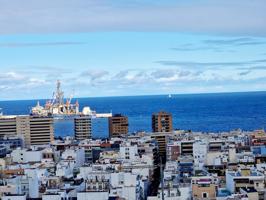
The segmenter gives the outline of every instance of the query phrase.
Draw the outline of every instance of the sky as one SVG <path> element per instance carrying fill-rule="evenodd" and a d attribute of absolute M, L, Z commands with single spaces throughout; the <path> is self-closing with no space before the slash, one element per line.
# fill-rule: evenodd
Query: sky
<path fill-rule="evenodd" d="M 72 94 L 77 97 L 118 96 L 164 94 L 208 93 L 221 92 L 266 91 L 266 0 L 166 0 L 162 1 L 142 0 L 67 0 L 48 0 L 44 1 L 28 0 L 0 0 L 0 100 L 36 99 L 51 98 L 55 88 L 56 80 L 60 80 L 66 97 Z"/>

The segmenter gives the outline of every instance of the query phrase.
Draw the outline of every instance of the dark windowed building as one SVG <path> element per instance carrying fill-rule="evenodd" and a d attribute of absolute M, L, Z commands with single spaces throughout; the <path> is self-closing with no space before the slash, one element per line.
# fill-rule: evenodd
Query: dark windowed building
<path fill-rule="evenodd" d="M 156 113 L 155 112 L 152 116 L 152 131 L 155 132 L 172 132 L 173 128 L 172 125 L 172 115 L 169 113 L 161 111 L 162 112 Z"/>
<path fill-rule="evenodd" d="M 116 137 L 123 136 L 127 135 L 128 131 L 128 118 L 125 116 L 120 115 L 122 114 L 116 114 L 111 117 L 109 117 L 109 137 Z"/>

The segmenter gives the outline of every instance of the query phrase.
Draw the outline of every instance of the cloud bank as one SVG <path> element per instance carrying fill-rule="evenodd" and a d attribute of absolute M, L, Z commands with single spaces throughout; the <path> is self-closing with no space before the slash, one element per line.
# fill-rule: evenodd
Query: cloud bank
<path fill-rule="evenodd" d="M 145 0 L 141 1 L 131 0 L 127 1 L 95 0 L 47 0 L 43 1 L 27 0 L 0 0 L 0 34 L 40 33 L 63 33 L 99 31 L 175 31 L 188 32 L 229 34 L 248 35 L 266 35 L 266 1 L 262 0 L 220 0 L 186 1 L 188 0 L 172 1 L 168 0 L 162 1 L 155 1 Z"/>
<path fill-rule="evenodd" d="M 195 66 L 194 68 L 174 67 L 169 66 L 165 68 L 132 69 L 116 71 L 100 70 L 93 70 L 89 69 L 84 71 L 78 71 L 75 73 L 63 73 L 60 79 L 64 88 L 68 93 L 75 89 L 75 95 L 79 97 L 98 96 L 128 95 L 145 94 L 184 93 L 219 92 L 242 91 L 238 88 L 242 88 L 246 91 L 252 91 L 261 90 L 266 85 L 266 61 L 262 62 L 260 66 L 249 67 L 249 65 L 244 65 L 241 67 L 233 69 L 229 67 L 225 69 L 209 68 L 199 69 Z M 49 71 L 45 71 L 40 68 L 41 76 L 37 68 L 31 71 L 6 71 L 0 73 L 0 88 L 1 94 L 0 98 L 5 99 L 15 98 L 18 96 L 23 99 L 28 98 L 30 93 L 30 98 L 51 98 L 46 94 L 51 94 L 54 89 L 56 80 L 60 77 L 51 77 Z M 47 96 L 42 96 L 43 93 Z"/>

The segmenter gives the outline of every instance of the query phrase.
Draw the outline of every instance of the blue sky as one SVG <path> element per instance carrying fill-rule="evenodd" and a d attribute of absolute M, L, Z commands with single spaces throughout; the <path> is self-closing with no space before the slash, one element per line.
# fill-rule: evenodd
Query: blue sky
<path fill-rule="evenodd" d="M 265 1 L 256 0 L 252 1 L 242 0 L 229 1 L 225 0 L 173 1 L 111 1 L 71 0 L 67 1 L 59 0 L 35 1 L 26 0 L 22 3 L 18 0 L 11 1 L 0 0 L 0 94 L 0 100 L 15 99 L 50 98 L 54 89 L 56 80 L 61 79 L 66 96 L 73 92 L 78 97 L 136 95 L 182 93 L 230 92 L 241 91 L 259 91 L 266 90 L 266 5 Z"/>

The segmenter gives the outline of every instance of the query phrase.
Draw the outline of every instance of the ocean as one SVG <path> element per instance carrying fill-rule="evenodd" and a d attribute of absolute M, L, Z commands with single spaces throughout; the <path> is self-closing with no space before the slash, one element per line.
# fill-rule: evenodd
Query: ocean
<path fill-rule="evenodd" d="M 151 117 L 152 113 L 160 111 L 166 111 L 172 113 L 173 117 L 173 128 L 178 129 L 207 132 L 217 132 L 228 131 L 239 128 L 246 131 L 250 130 L 261 129 L 266 125 L 266 92 L 246 92 L 244 93 L 228 93 L 206 94 L 194 94 L 174 95 L 170 98 L 166 95 L 138 96 L 110 97 L 78 98 L 81 110 L 85 106 L 90 106 L 92 110 L 95 110 L 99 113 L 107 112 L 118 113 L 128 116 L 129 122 L 129 132 L 144 131 L 151 131 Z M 18 100 L 16 101 L 0 101 L 0 108 L 2 108 L 4 114 L 28 114 L 31 107 L 36 105 L 37 100 Z M 55 135 L 60 136 L 73 135 L 73 120 L 66 121 L 55 121 Z M 41 105 L 45 103 L 45 100 L 40 100 Z M 95 137 L 105 137 L 103 134 Z"/>

